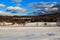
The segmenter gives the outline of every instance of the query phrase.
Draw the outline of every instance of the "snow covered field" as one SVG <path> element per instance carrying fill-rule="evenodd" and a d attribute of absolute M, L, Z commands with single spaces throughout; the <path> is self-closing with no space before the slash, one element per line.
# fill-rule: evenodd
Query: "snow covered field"
<path fill-rule="evenodd" d="M 14 24 L 14 25 L 9 25 L 13 23 L 4 23 L 4 25 L 3 25 L 3 23 L 1 23 L 3 26 L 0 26 L 0 27 L 57 27 L 57 23 L 56 22 L 46 22 L 47 23 L 47 25 L 45 25 L 45 22 L 33 22 L 33 23 L 26 23 L 24 26 L 23 24 Z M 4 25 L 6 25 L 4 26 Z"/>
<path fill-rule="evenodd" d="M 24 27 L 23 26 L 22 24 L 7 25 L 8 23 L 5 26 L 0 26 L 0 40 L 60 40 L 60 27 L 57 27 L 56 22 L 52 23 L 51 21 L 50 23 L 47 23 L 47 25 L 44 25 L 44 22 L 38 22 L 38 23 L 36 22 L 36 23 L 26 23 Z M 10 24 L 10 23 L 9 23 Z M 38 25 L 37 25 L 38 24 Z M 38 27 L 37 27 L 38 26 Z"/>
<path fill-rule="evenodd" d="M 0 27 L 0 40 L 60 40 L 60 27 Z"/>

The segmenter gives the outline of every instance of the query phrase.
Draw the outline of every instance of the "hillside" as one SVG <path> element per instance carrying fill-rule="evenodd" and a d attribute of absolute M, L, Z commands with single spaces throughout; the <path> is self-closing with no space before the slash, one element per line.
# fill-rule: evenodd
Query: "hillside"
<path fill-rule="evenodd" d="M 30 22 L 28 21 L 33 22 L 53 22 L 60 21 L 60 13 L 56 13 L 52 14 L 48 14 L 37 16 L 0 16 L 0 22 L 10 22 L 17 23 L 21 23 Z"/>

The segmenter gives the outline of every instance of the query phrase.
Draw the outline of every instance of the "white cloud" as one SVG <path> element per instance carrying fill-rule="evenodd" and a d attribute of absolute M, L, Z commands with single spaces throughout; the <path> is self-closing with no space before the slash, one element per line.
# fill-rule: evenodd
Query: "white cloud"
<path fill-rule="evenodd" d="M 22 2 L 22 0 L 13 0 L 13 2 Z"/>
<path fill-rule="evenodd" d="M 36 6 L 40 6 L 41 7 L 49 3 L 50 2 L 32 2 L 34 3 L 29 3 L 28 6 L 32 7 Z"/>
<path fill-rule="evenodd" d="M 51 4 L 50 7 L 52 7 L 56 5 L 57 4 Z"/>
<path fill-rule="evenodd" d="M 57 11 L 59 9 L 57 8 L 45 8 L 46 11 Z"/>
<path fill-rule="evenodd" d="M 44 5 L 50 3 L 48 2 L 40 2 L 40 4 Z"/>
<path fill-rule="evenodd" d="M 0 15 L 5 16 L 13 16 L 17 14 L 13 14 L 6 12 L 0 11 Z"/>
<path fill-rule="evenodd" d="M 0 14 L 4 12 L 0 11 Z"/>
<path fill-rule="evenodd" d="M 0 4 L 0 7 L 4 7 L 5 5 L 4 4 Z"/>
<path fill-rule="evenodd" d="M 12 10 L 13 8 L 14 7 L 10 6 L 6 9 L 8 10 Z"/>
<path fill-rule="evenodd" d="M 25 12 L 26 10 L 24 8 L 18 7 L 9 6 L 7 9 L 8 10 L 13 10 Z"/>
<path fill-rule="evenodd" d="M 37 2 L 39 3 L 36 2 L 34 3 L 27 4 L 29 5 L 27 6 L 34 8 L 39 7 L 43 8 L 44 7 L 52 7 L 56 5 L 58 3 L 54 2 L 52 4 L 49 2 Z"/>
<path fill-rule="evenodd" d="M 58 8 L 45 8 L 45 10 L 47 13 L 45 14 L 56 13 L 58 10 Z"/>
<path fill-rule="evenodd" d="M 59 9 L 57 8 L 53 8 L 51 9 L 57 11 Z"/>
<path fill-rule="evenodd" d="M 43 11 L 40 12 L 42 13 L 54 13 L 58 11 L 58 8 L 56 7 L 52 7 L 58 4 L 56 3 L 58 2 L 51 2 L 53 3 L 49 2 L 37 2 L 28 4 L 32 9 L 33 11 L 33 9 L 36 10 L 43 10 Z M 46 10 L 44 10 L 44 9 L 45 9 Z"/>

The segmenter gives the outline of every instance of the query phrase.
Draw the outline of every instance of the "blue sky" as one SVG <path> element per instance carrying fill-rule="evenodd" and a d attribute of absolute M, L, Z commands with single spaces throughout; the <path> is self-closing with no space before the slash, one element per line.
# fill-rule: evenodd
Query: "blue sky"
<path fill-rule="evenodd" d="M 32 10 L 28 7 L 29 2 L 30 3 L 38 2 L 36 3 L 41 2 L 51 2 L 49 3 L 54 2 L 60 2 L 60 0 L 1 0 L 0 3 L 0 4 L 4 4 L 6 6 L 4 7 L 0 7 L 0 11 L 6 12 L 6 10 L 9 6 L 13 6 L 14 7 L 18 5 L 20 6 L 18 7 L 20 7 L 27 10 L 27 15 L 30 11 L 31 14 Z M 18 15 L 23 14 L 23 12 L 21 10 L 18 14 L 17 12 Z M 14 14 L 15 14 L 15 13 L 14 12 Z"/>
<path fill-rule="evenodd" d="M 27 6 L 28 3 L 35 2 L 60 2 L 60 0 L 21 0 L 23 1 L 18 4 L 21 4 L 22 8 L 23 7 Z M 12 0 L 2 0 L 0 1 L 1 5 L 2 3 L 6 5 L 7 6 L 13 6 L 17 4 L 17 2 L 15 3 L 11 3 L 14 1 Z"/>

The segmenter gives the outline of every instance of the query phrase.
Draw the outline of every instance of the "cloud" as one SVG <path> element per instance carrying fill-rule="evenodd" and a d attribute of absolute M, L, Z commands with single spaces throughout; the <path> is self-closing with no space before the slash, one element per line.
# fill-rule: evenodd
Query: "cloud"
<path fill-rule="evenodd" d="M 57 11 L 59 9 L 57 8 L 52 8 L 53 11 Z"/>
<path fill-rule="evenodd" d="M 0 14 L 4 12 L 0 11 Z"/>
<path fill-rule="evenodd" d="M 27 10 L 25 9 L 20 7 L 16 7 L 10 6 L 6 9 L 8 10 L 12 10 L 19 11 L 25 12 Z"/>
<path fill-rule="evenodd" d="M 28 6 L 33 8 L 38 6 L 39 7 L 45 7 L 47 3 L 48 4 L 50 2 L 32 2 L 34 3 L 29 3 Z"/>
<path fill-rule="evenodd" d="M 4 4 L 0 4 L 0 7 L 4 7 L 5 5 Z"/>
<path fill-rule="evenodd" d="M 45 12 L 46 14 L 55 13 L 58 11 L 58 8 L 45 8 Z"/>
<path fill-rule="evenodd" d="M 46 11 L 57 11 L 59 9 L 57 8 L 45 8 Z"/>
<path fill-rule="evenodd" d="M 52 4 L 48 4 L 45 8 L 45 12 L 46 10 L 47 14 L 50 13 L 56 13 L 59 9 L 59 8 L 54 6 L 56 5 L 57 6 L 57 2 L 53 2 Z"/>
<path fill-rule="evenodd" d="M 50 2 L 32 2 L 34 3 L 29 3 L 28 6 L 32 7 L 37 6 L 42 7 L 48 4 Z"/>
<path fill-rule="evenodd" d="M 38 9 L 39 11 L 39 12 L 43 14 L 54 13 L 58 12 L 59 9 L 60 11 L 60 4 L 56 2 L 51 2 L 53 3 L 49 2 L 39 2 L 37 3 L 38 2 L 32 3 L 28 4 L 30 5 L 33 10 L 34 8 L 34 12 L 36 10 L 38 14 Z"/>
<path fill-rule="evenodd" d="M 6 12 L 0 11 L 0 15 L 5 16 L 13 16 L 17 14 L 13 14 Z"/>
<path fill-rule="evenodd" d="M 39 4 L 44 5 L 50 3 L 48 2 L 39 2 Z"/>
<path fill-rule="evenodd" d="M 22 0 L 13 0 L 13 2 L 22 2 Z"/>
<path fill-rule="evenodd" d="M 8 10 L 12 10 L 13 8 L 14 7 L 10 6 L 6 9 Z"/>
<path fill-rule="evenodd" d="M 0 15 L 5 15 L 8 14 L 2 11 L 0 11 Z"/>
<path fill-rule="evenodd" d="M 57 4 L 50 4 L 52 5 L 48 5 L 51 7 L 55 6 Z"/>
<path fill-rule="evenodd" d="M 51 6 L 51 7 L 57 4 L 57 2 L 51 2 L 53 3 L 49 2 L 32 2 L 34 3 L 30 3 L 27 5 L 33 6 L 37 5 L 38 7 L 40 4 L 41 8 L 43 6 Z"/>

